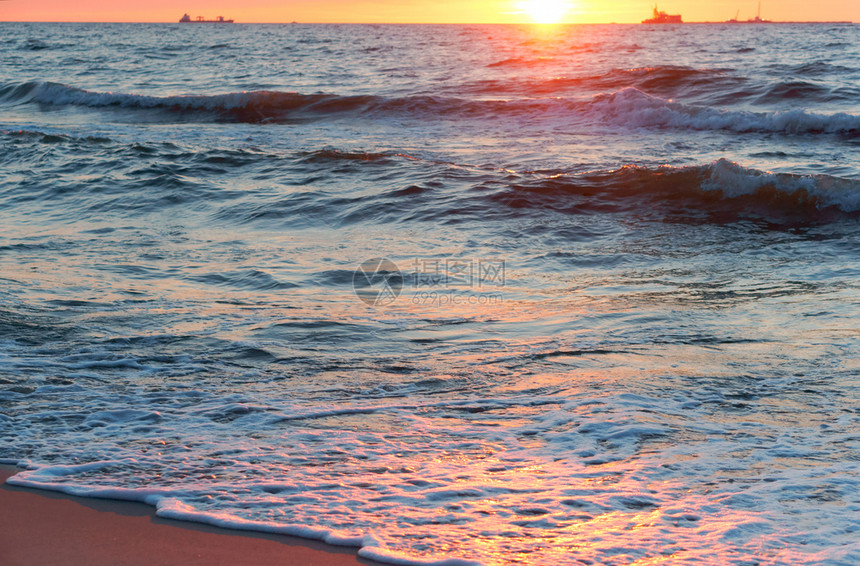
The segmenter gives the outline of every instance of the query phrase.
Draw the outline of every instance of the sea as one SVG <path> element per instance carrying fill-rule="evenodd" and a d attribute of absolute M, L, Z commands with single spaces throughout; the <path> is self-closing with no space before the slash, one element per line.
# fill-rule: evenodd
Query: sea
<path fill-rule="evenodd" d="M 163 516 L 247 530 L 281 533 L 355 547 L 361 558 L 402 565 L 857 565 L 860 560 L 860 28 L 853 25 L 236 25 L 2 23 L 0 43 L 0 460 L 25 468 L 8 483 L 74 494 L 146 502 Z"/>

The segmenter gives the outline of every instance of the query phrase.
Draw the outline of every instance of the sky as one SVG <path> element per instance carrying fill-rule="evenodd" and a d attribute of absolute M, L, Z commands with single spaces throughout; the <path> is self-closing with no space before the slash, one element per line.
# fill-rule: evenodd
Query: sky
<path fill-rule="evenodd" d="M 551 12 L 564 12 L 563 23 L 636 23 L 650 16 L 651 6 L 649 0 L 346 0 L 125 0 L 7 0 L 0 0 L 0 21 L 169 22 L 176 22 L 184 13 L 211 18 L 220 15 L 245 23 L 314 22 L 435 23 L 521 23 L 533 21 L 540 3 Z M 778 21 L 799 21 L 846 20 L 860 22 L 860 0 L 762 0 L 762 17 Z M 740 20 L 755 16 L 758 0 L 666 0 L 660 4 L 660 9 L 673 14 L 681 14 L 685 21 L 722 21 L 733 17 L 740 9 Z"/>

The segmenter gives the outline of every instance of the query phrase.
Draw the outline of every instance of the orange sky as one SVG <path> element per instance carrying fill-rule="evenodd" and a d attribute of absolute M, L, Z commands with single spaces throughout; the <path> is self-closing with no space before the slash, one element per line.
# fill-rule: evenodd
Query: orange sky
<path fill-rule="evenodd" d="M 175 22 L 186 12 L 211 18 L 221 15 L 235 19 L 239 22 L 363 22 L 510 23 L 531 21 L 517 0 L 293 0 L 122 0 L 1 0 L 0 5 L 0 21 L 96 21 Z M 769 19 L 786 21 L 811 20 L 847 20 L 860 22 L 860 0 L 763 0 L 762 16 Z M 650 15 L 650 0 L 570 0 L 571 8 L 564 20 L 572 23 L 637 22 Z M 681 13 L 686 21 L 720 21 L 733 17 L 739 8 L 741 19 L 754 17 L 758 0 L 665 0 L 659 7 L 671 13 Z"/>

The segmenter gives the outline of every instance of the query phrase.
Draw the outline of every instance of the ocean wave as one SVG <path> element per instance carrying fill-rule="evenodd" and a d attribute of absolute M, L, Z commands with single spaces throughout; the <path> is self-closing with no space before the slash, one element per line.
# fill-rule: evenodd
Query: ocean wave
<path fill-rule="evenodd" d="M 481 117 L 500 112 L 507 114 L 545 112 L 551 108 L 570 105 L 556 99 L 475 101 L 456 98 L 429 96 L 386 97 L 375 95 L 339 95 L 326 93 L 310 94 L 275 91 L 246 91 L 214 95 L 198 95 L 158 96 L 90 91 L 57 83 L 35 81 L 17 85 L 13 84 L 0 87 L 0 105 L 17 105 L 31 103 L 55 106 L 78 106 L 94 108 L 117 108 L 205 114 L 221 120 L 243 122 L 278 122 L 296 119 L 322 119 L 339 116 L 384 115 L 445 116 L 451 114 Z"/>
<path fill-rule="evenodd" d="M 612 171 L 600 171 L 571 176 L 557 175 L 516 184 L 489 197 L 497 203 L 516 209 L 549 209 L 572 213 L 606 212 L 632 210 L 646 210 L 656 214 L 694 214 L 727 221 L 739 218 L 758 218 L 777 221 L 823 221 L 860 213 L 860 181 L 838 178 L 826 175 L 803 175 L 767 172 L 744 167 L 736 163 L 723 159 L 714 163 L 700 166 L 655 168 L 628 166 Z M 651 201 L 652 206 L 642 207 L 643 200 Z"/>
<path fill-rule="evenodd" d="M 682 167 L 653 167 L 630 165 L 613 170 L 598 170 L 581 173 L 560 170 L 514 172 L 509 170 L 496 174 L 481 168 L 427 161 L 422 164 L 434 173 L 434 185 L 422 183 L 382 189 L 354 198 L 324 191 L 314 193 L 298 192 L 264 203 L 230 203 L 219 210 L 218 217 L 238 224 L 297 225 L 322 223 L 342 225 L 371 222 L 385 224 L 428 222 L 447 224 L 530 218 L 545 219 L 547 214 L 634 214 L 639 217 L 709 223 L 757 220 L 783 225 L 824 223 L 860 216 L 860 181 L 829 176 L 765 172 L 722 159 L 710 164 Z M 389 166 L 396 167 L 400 156 L 390 155 Z M 417 158 L 402 156 L 413 161 Z"/>
<path fill-rule="evenodd" d="M 27 129 L 22 129 L 18 130 L 0 130 L 0 135 L 6 136 L 14 142 L 18 140 L 31 141 L 46 144 L 80 143 L 97 144 L 105 144 L 111 142 L 110 138 L 102 136 L 75 136 L 64 133 L 54 132 L 45 132 L 37 130 Z"/>
<path fill-rule="evenodd" d="M 821 60 L 811 62 L 798 64 L 793 66 L 788 66 L 787 71 L 795 75 L 814 76 L 841 75 L 856 73 L 858 69 L 830 63 Z"/>
<path fill-rule="evenodd" d="M 486 219 L 545 214 L 546 209 L 570 213 L 650 211 L 661 215 L 693 211 L 709 214 L 764 218 L 822 220 L 860 213 L 860 180 L 829 175 L 765 171 L 723 159 L 693 166 L 656 166 L 636 162 L 614 169 L 598 163 L 535 170 L 492 167 L 445 160 L 436 155 L 372 150 L 326 148 L 283 153 L 244 148 L 198 151 L 168 143 L 120 143 L 104 138 L 80 138 L 28 130 L 3 133 L 10 145 L 8 158 L 20 165 L 34 167 L 41 163 L 45 144 L 58 154 L 94 153 L 86 168 L 123 179 L 123 183 L 83 184 L 75 177 L 50 176 L 53 182 L 9 187 L 3 200 L 12 207 L 38 197 L 45 206 L 62 206 L 62 210 L 77 215 L 108 211 L 133 215 L 163 208 L 205 202 L 212 217 L 240 224 L 348 225 L 367 222 L 398 223 L 416 221 L 460 222 L 471 217 Z M 604 120 L 630 124 L 638 120 L 662 126 L 679 124 L 751 128 L 750 123 L 735 122 L 737 115 L 697 115 L 685 109 L 667 109 L 656 102 L 651 114 L 640 114 L 642 93 L 632 93 L 633 100 L 606 100 L 593 104 L 605 113 Z M 245 192 L 206 181 L 212 176 L 238 173 L 259 179 L 294 180 L 302 187 L 305 179 L 314 179 L 315 188 L 263 193 L 250 200 Z M 203 283 L 265 289 L 276 288 L 284 282 L 252 270 L 232 272 L 228 281 L 200 273 Z M 806 114 L 800 119 L 780 123 L 776 116 L 760 117 L 758 127 L 797 132 L 809 127 L 828 128 Z M 345 195 L 336 181 L 346 171 L 372 185 L 375 179 L 386 179 L 383 184 Z M 782 152 L 760 152 L 757 157 L 785 159 L 792 156 Z"/>
<path fill-rule="evenodd" d="M 633 88 L 629 88 L 609 94 L 598 95 L 590 105 L 590 109 L 599 114 L 605 121 L 619 125 L 643 128 L 654 127 L 711 131 L 722 130 L 740 133 L 760 132 L 786 134 L 841 134 L 853 136 L 860 135 L 860 116 L 845 113 L 823 114 L 800 110 L 769 112 L 759 112 L 726 110 L 703 106 L 685 104 L 652 96 Z"/>
<path fill-rule="evenodd" d="M 781 82 L 747 77 L 730 68 L 698 68 L 686 66 L 668 65 L 613 69 L 602 74 L 577 76 L 556 75 L 536 77 L 490 78 L 464 85 L 455 90 L 485 97 L 491 96 L 554 97 L 572 94 L 616 92 L 631 88 L 640 90 L 648 94 L 665 98 L 678 98 L 708 104 L 731 104 L 743 101 L 753 101 L 759 104 L 776 104 L 787 101 L 804 103 L 809 105 L 837 101 L 854 101 L 859 91 L 849 87 L 836 87 L 819 80 L 821 75 L 853 73 L 853 69 L 820 63 L 794 67 L 783 65 L 778 69 L 787 76 Z M 800 80 L 802 76 L 809 76 L 818 82 Z"/>
<path fill-rule="evenodd" d="M 815 113 L 803 109 L 772 112 L 737 111 L 682 103 L 653 96 L 632 87 L 594 96 L 590 99 L 553 97 L 500 100 L 479 100 L 437 96 L 386 97 L 377 95 L 357 95 L 345 96 L 327 93 L 309 94 L 274 91 L 237 92 L 215 95 L 158 96 L 89 91 L 52 82 L 30 82 L 0 87 L 0 106 L 32 103 L 57 106 L 69 105 L 96 108 L 117 108 L 164 111 L 182 115 L 183 119 L 204 119 L 256 123 L 360 117 L 403 117 L 447 119 L 497 119 L 501 116 L 512 118 L 524 117 L 558 119 L 577 124 L 607 124 L 630 128 L 666 128 L 743 133 L 763 132 L 790 135 L 839 134 L 853 137 L 860 135 L 860 116 L 846 113 L 828 114 Z"/>
<path fill-rule="evenodd" d="M 61 50 L 70 47 L 70 44 L 64 43 L 49 43 L 40 39 L 34 38 L 29 38 L 20 42 L 19 49 L 23 51 Z"/>
<path fill-rule="evenodd" d="M 524 96 L 558 96 L 567 92 L 600 92 L 636 88 L 658 95 L 668 96 L 712 94 L 731 91 L 745 86 L 750 79 L 736 75 L 731 69 L 717 68 L 707 68 L 703 69 L 685 66 L 669 65 L 658 65 L 646 67 L 617 68 L 601 74 L 578 76 L 551 76 L 538 78 L 486 79 L 466 86 L 466 91 L 485 96 L 513 94 Z"/>
<path fill-rule="evenodd" d="M 33 103 L 57 106 L 82 106 L 95 108 L 114 107 L 136 109 L 156 109 L 179 112 L 212 112 L 230 114 L 238 121 L 256 122 L 297 111 L 326 113 L 337 112 L 360 111 L 379 97 L 371 96 L 342 96 L 327 94 L 306 95 L 292 92 L 264 91 L 238 92 L 216 95 L 186 95 L 161 97 L 157 96 L 90 91 L 53 82 L 32 81 L 27 83 L 0 87 L 0 103 L 11 104 Z"/>
<path fill-rule="evenodd" d="M 825 101 L 832 100 L 834 96 L 832 89 L 828 87 L 806 81 L 793 80 L 789 81 L 781 82 L 771 85 L 764 94 L 757 101 L 761 103 L 769 103 L 792 99 L 812 99 Z"/>

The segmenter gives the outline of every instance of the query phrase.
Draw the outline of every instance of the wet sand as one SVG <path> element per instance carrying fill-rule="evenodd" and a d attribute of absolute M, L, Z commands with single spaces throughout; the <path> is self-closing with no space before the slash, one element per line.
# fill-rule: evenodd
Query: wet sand
<path fill-rule="evenodd" d="M 357 557 L 355 548 L 342 548 L 291 537 L 231 530 L 156 517 L 151 506 L 139 503 L 84 498 L 6 485 L 5 480 L 16 472 L 16 467 L 0 466 L 0 564 L 7 566 L 173 566 L 196 565 L 231 566 L 275 564 L 286 566 L 337 566 L 378 564 Z"/>

